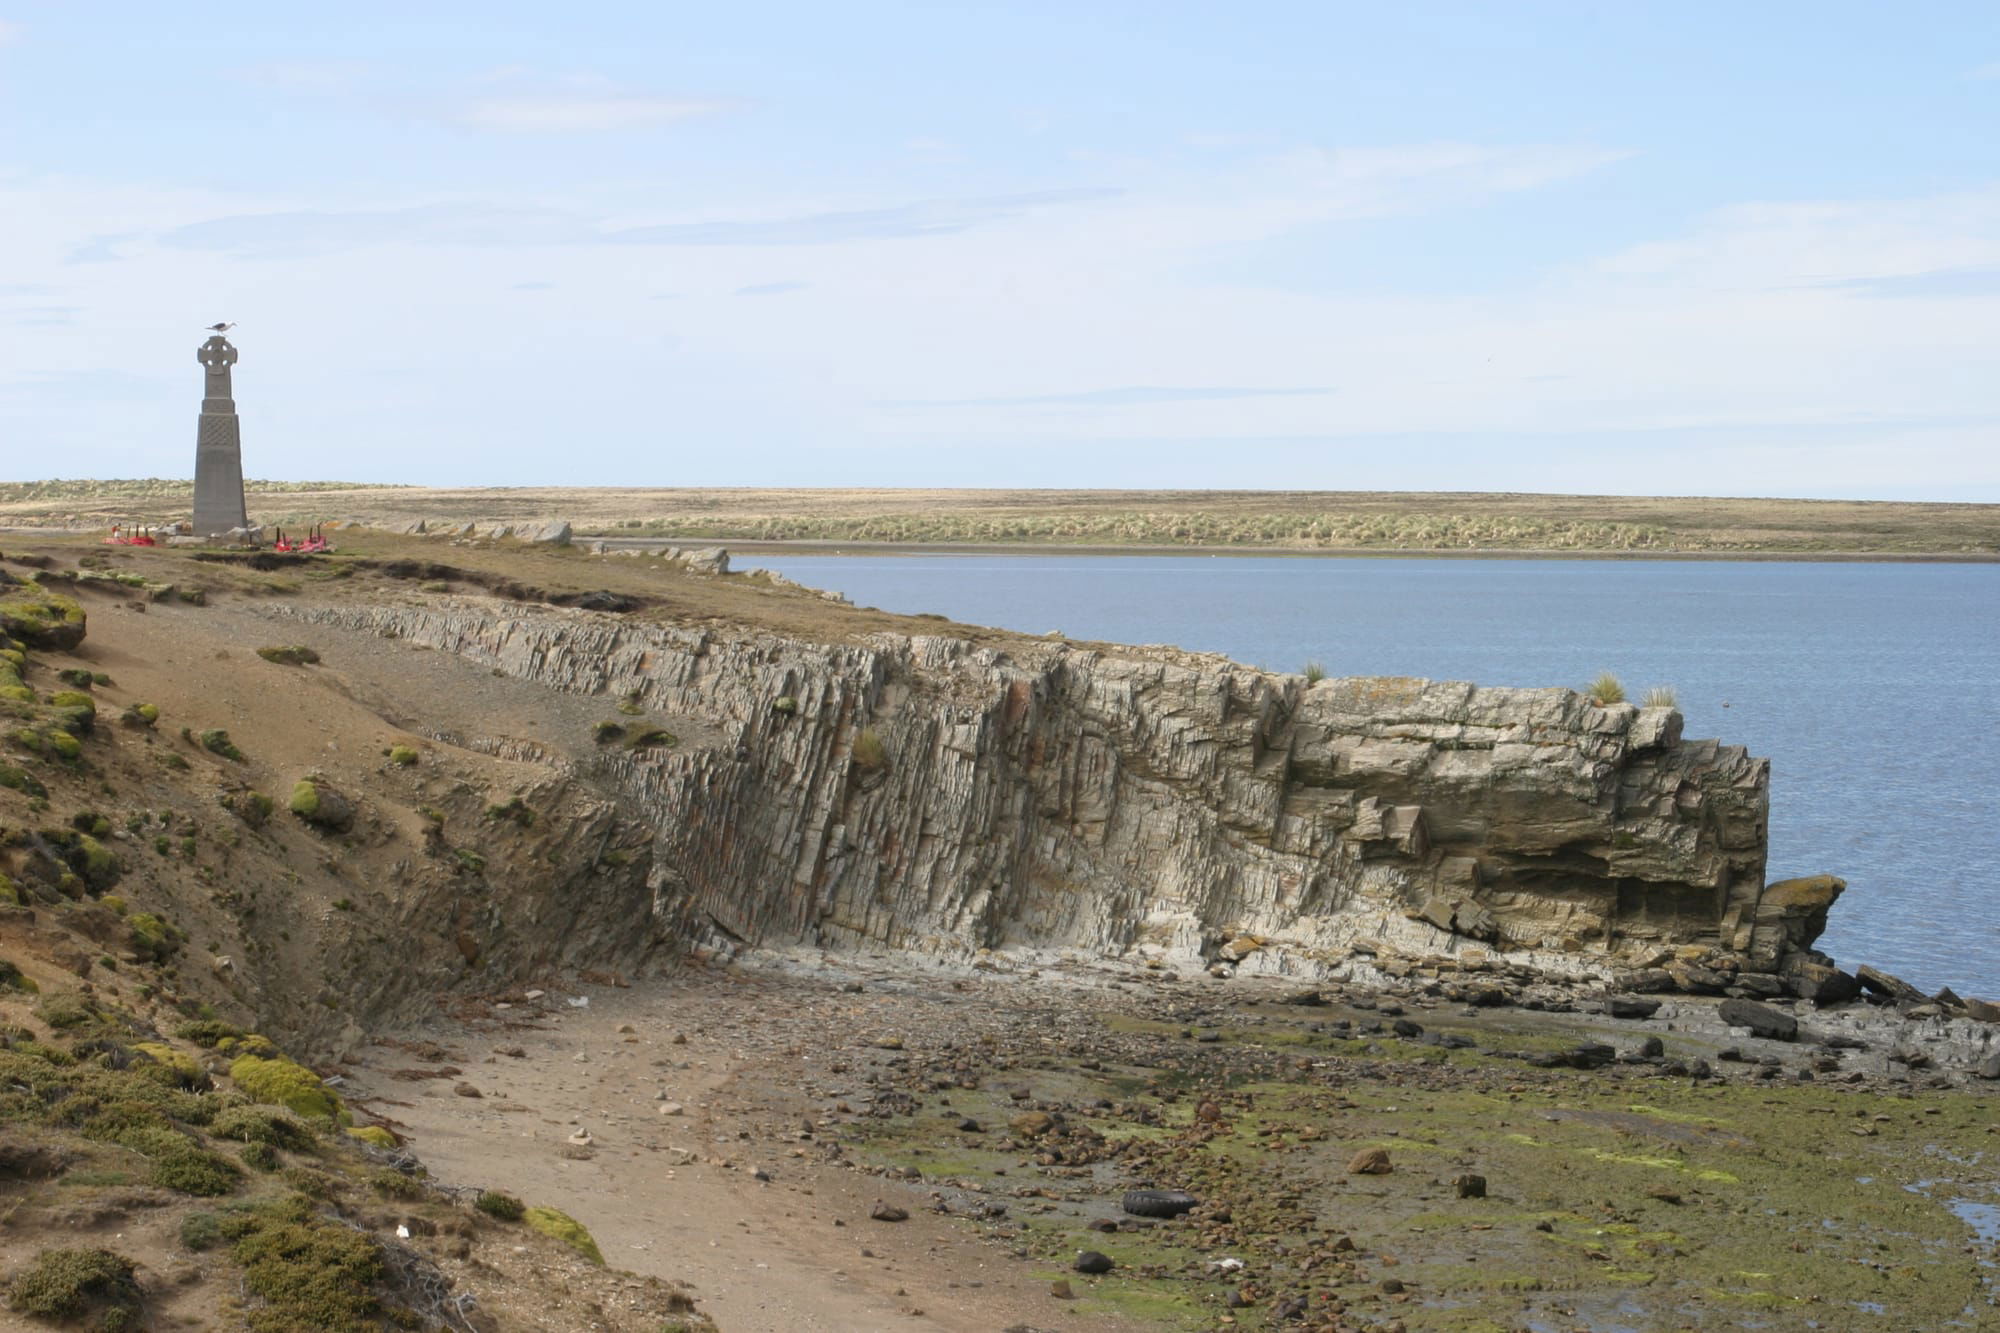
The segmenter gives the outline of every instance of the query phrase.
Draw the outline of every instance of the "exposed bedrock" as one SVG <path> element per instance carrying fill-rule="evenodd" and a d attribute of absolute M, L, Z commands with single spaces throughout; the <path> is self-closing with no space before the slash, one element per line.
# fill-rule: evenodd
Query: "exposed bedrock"
<path fill-rule="evenodd" d="M 1206 951 L 1242 935 L 1264 942 L 1252 966 L 1305 969 L 1374 942 L 1414 953 L 1452 951 L 1465 941 L 1582 964 L 1662 962 L 1665 946 L 1701 945 L 1742 956 L 1744 966 L 1769 972 L 1819 934 L 1838 884 L 1764 888 L 1769 766 L 1738 747 L 1683 739 L 1677 711 L 1598 705 L 1568 689 L 1506 689 L 1398 678 L 1304 679 L 1162 648 L 1102 652 L 1037 640 L 994 649 L 947 637 L 877 635 L 850 646 L 652 625 L 591 612 L 443 599 L 428 605 L 298 607 L 289 614 L 420 643 L 556 690 L 630 701 L 715 743 L 606 751 L 586 763 L 642 807 L 657 830 L 651 879 L 655 916 L 753 943 L 881 944 L 954 954 L 1015 945 Z"/>

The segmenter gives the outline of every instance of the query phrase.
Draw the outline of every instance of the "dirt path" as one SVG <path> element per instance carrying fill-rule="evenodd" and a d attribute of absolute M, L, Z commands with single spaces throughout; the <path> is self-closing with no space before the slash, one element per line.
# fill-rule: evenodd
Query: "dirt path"
<path fill-rule="evenodd" d="M 1110 1333 L 1139 1327 L 1126 1321 L 1081 1315 L 1027 1265 L 965 1224 L 933 1210 L 934 1198 L 922 1184 L 880 1178 L 829 1162 L 821 1138 L 830 1111 L 846 1086 L 833 1053 L 802 1049 L 770 1021 L 777 1006 L 816 1005 L 818 1019 L 842 1021 L 830 987 L 818 1002 L 781 983 L 732 973 L 626 989 L 603 986 L 495 1012 L 491 1021 L 444 1022 L 414 1037 L 442 1048 L 446 1063 L 425 1062 L 405 1048 L 379 1046 L 353 1077 L 355 1097 L 403 1132 L 437 1178 L 452 1184 L 497 1188 L 569 1212 L 590 1227 L 611 1264 L 689 1282 L 722 1329 L 847 1333 L 893 1328 L 978 1333 L 1025 1327 Z M 906 1209 L 908 1221 L 889 1223 L 869 1218 L 877 1199 Z M 458 1068 L 462 1074 L 413 1079 L 395 1072 Z M 570 1141 L 579 1129 L 591 1137 L 586 1153 Z M 477 1098 L 454 1091 L 461 1084 L 479 1089 Z"/>

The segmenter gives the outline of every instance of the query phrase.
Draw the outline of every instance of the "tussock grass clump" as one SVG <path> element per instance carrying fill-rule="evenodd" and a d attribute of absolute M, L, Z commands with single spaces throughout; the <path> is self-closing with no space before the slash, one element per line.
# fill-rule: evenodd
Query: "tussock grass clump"
<path fill-rule="evenodd" d="M 856 735 L 852 747 L 852 757 L 855 767 L 865 772 L 875 772 L 886 768 L 888 764 L 886 747 L 879 733 L 873 727 L 864 728 Z"/>
<path fill-rule="evenodd" d="M 413 766 L 418 763 L 420 755 L 414 747 L 398 745 L 390 748 L 387 755 L 389 763 L 395 766 L 404 767 Z"/>
<path fill-rule="evenodd" d="M 1599 674 L 1584 690 L 1585 695 L 1595 703 L 1606 706 L 1625 702 L 1627 697 L 1623 685 L 1616 676 L 1608 672 Z"/>
<path fill-rule="evenodd" d="M 44 1249 L 29 1267 L 7 1284 L 8 1308 L 34 1318 L 69 1321 L 97 1311 L 99 1329 L 135 1328 L 143 1297 L 134 1278 L 134 1264 L 112 1250 L 80 1249 Z"/>
<path fill-rule="evenodd" d="M 244 757 L 243 753 L 232 741 L 226 729 L 215 728 L 205 730 L 199 734 L 199 743 L 202 748 L 221 757 L 237 762 L 243 761 Z"/>
<path fill-rule="evenodd" d="M 317 651 L 304 645 L 263 646 L 256 650 L 258 656 L 275 664 L 298 666 L 316 664 L 321 660 Z"/>
<path fill-rule="evenodd" d="M 1305 663 L 1302 673 L 1306 682 L 1309 687 L 1324 679 L 1326 675 L 1323 665 L 1316 660 L 1310 660 Z"/>
<path fill-rule="evenodd" d="M 1648 708 L 1678 708 L 1677 694 L 1672 686 L 1655 686 L 1648 689 L 1642 699 L 1642 706 Z"/>

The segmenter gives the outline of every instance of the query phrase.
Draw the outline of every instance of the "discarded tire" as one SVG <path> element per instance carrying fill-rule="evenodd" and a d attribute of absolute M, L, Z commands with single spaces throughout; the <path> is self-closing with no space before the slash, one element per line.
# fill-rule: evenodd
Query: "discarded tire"
<path fill-rule="evenodd" d="M 1199 1202 L 1192 1194 L 1175 1190 L 1135 1190 L 1124 1193 L 1121 1205 L 1124 1212 L 1136 1216 L 1154 1218 L 1171 1218 L 1189 1211 Z"/>

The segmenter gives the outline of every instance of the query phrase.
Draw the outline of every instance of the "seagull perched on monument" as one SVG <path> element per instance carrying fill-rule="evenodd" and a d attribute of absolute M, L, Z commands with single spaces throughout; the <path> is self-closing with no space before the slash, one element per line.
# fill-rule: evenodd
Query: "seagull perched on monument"
<path fill-rule="evenodd" d="M 204 327 L 209 331 L 219 334 L 225 333 L 238 325 L 232 322 L 220 322 Z"/>

